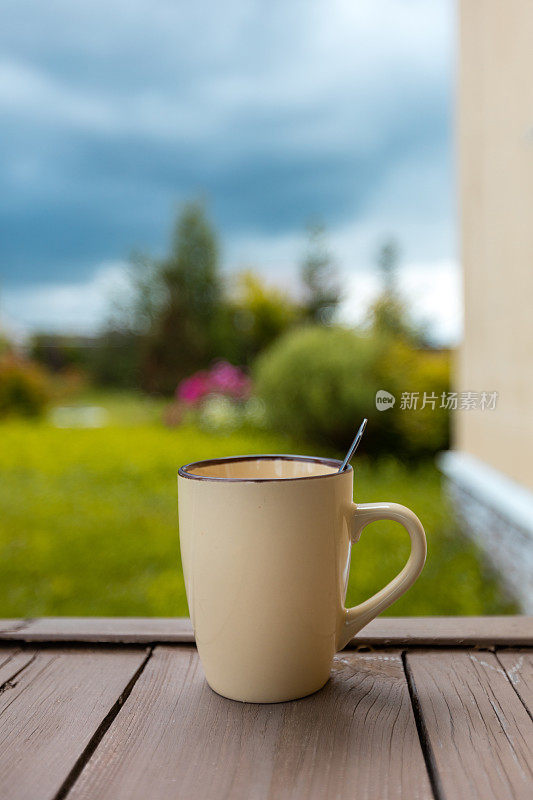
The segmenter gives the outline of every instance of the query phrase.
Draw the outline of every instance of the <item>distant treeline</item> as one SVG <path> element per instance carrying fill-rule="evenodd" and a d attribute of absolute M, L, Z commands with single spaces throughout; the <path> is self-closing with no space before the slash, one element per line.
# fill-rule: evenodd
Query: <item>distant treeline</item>
<path fill-rule="evenodd" d="M 220 358 L 248 368 L 260 354 L 289 329 L 306 324 L 331 325 L 343 296 L 335 261 L 326 243 L 326 232 L 321 224 L 308 226 L 306 248 L 298 266 L 299 284 L 293 295 L 272 286 L 256 271 L 250 270 L 228 277 L 221 271 L 219 239 L 202 203 L 190 202 L 183 207 L 176 221 L 167 257 L 160 259 L 138 254 L 131 259 L 129 274 L 131 286 L 126 303 L 116 303 L 108 322 L 99 336 L 85 337 L 39 334 L 33 338 L 31 352 L 32 358 L 55 372 L 74 367 L 85 370 L 96 385 L 139 389 L 152 393 L 171 394 L 180 380 Z M 369 316 L 368 324 L 417 344 L 424 344 L 424 333 L 413 326 L 396 290 L 395 278 L 399 248 L 390 240 L 380 247 L 377 264 L 383 279 L 383 289 Z"/>

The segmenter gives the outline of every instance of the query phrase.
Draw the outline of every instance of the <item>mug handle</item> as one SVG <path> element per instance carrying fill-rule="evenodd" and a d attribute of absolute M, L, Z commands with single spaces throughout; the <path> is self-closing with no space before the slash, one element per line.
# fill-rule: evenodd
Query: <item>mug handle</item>
<path fill-rule="evenodd" d="M 351 537 L 353 543 L 357 542 L 363 529 L 370 523 L 379 520 L 391 520 L 401 523 L 410 535 L 411 549 L 408 561 L 401 571 L 383 588 L 371 597 L 358 605 L 349 609 L 344 609 L 344 619 L 339 638 L 338 649 L 342 649 L 359 630 L 393 603 L 413 585 L 420 573 L 425 563 L 427 548 L 425 532 L 419 519 L 409 508 L 396 503 L 381 502 L 383 503 L 353 504 Z"/>

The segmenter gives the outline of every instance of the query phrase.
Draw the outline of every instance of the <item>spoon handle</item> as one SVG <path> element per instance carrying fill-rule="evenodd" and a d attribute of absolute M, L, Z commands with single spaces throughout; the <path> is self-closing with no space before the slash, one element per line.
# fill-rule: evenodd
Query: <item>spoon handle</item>
<path fill-rule="evenodd" d="M 367 418 L 364 418 L 343 462 L 341 466 L 338 471 L 340 472 L 344 471 L 347 467 L 357 448 L 360 442 L 366 427 L 368 421 Z"/>

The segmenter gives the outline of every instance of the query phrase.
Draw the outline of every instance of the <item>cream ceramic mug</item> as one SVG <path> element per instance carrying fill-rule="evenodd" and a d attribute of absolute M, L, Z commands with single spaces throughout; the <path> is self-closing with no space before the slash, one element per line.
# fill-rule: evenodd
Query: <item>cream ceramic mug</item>
<path fill-rule="evenodd" d="M 340 473 L 338 460 L 286 455 L 260 455 L 201 461 L 181 467 L 178 474 L 180 541 L 187 597 L 199 655 L 209 685 L 216 692 L 231 699 L 250 702 L 275 702 L 301 698 L 321 688 L 328 680 L 334 653 L 345 646 L 354 634 L 401 596 L 416 580 L 425 562 L 426 542 L 423 526 L 411 510 L 395 503 L 355 504 L 352 499 L 353 468 Z M 396 520 L 406 528 L 411 540 L 411 552 L 406 565 L 394 579 L 371 598 L 348 610 L 344 606 L 349 572 L 351 547 L 367 524 L 380 519 Z"/>

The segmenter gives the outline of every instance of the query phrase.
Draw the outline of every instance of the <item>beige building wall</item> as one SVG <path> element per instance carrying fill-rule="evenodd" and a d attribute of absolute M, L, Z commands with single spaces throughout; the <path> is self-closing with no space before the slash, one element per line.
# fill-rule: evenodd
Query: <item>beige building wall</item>
<path fill-rule="evenodd" d="M 463 411 L 456 414 L 455 447 L 480 459 L 533 491 L 533 1 L 528 0 L 460 0 L 458 133 L 461 241 L 465 310 L 464 342 L 459 355 L 457 386 L 459 391 L 497 390 L 500 394 L 495 411 Z"/>

